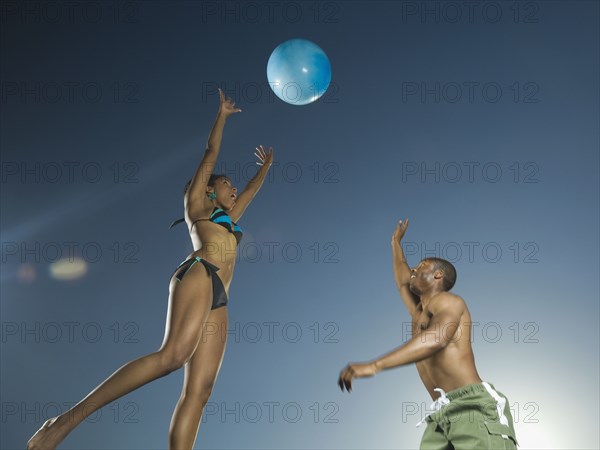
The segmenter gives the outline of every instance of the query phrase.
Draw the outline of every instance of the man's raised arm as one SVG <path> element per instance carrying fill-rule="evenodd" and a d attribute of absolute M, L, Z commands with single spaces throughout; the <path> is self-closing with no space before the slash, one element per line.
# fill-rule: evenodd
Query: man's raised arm
<path fill-rule="evenodd" d="M 395 280 L 401 297 L 411 316 L 420 299 L 411 292 L 409 286 L 411 271 L 406 261 L 401 245 L 401 241 L 404 235 L 408 225 L 408 218 L 404 222 L 400 220 L 391 240 L 393 260 L 393 268 Z"/>

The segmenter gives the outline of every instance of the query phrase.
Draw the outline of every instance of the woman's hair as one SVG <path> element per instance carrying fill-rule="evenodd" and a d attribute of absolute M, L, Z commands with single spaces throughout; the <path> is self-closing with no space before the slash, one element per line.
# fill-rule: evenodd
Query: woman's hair
<path fill-rule="evenodd" d="M 217 179 L 223 178 L 223 177 L 227 178 L 228 177 L 224 174 L 211 174 L 208 181 L 207 186 L 209 186 L 213 187 Z M 186 194 L 192 181 L 192 179 L 190 179 L 186 184 L 183 191 L 184 195 Z"/>

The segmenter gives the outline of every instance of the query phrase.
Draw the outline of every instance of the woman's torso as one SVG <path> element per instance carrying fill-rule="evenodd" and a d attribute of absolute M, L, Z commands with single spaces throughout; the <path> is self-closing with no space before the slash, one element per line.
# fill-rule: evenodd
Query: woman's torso
<path fill-rule="evenodd" d="M 220 268 L 217 274 L 223 283 L 228 296 L 229 294 L 229 288 L 233 275 L 237 254 L 237 240 L 235 235 L 224 226 L 218 223 L 212 222 L 209 218 L 216 212 L 221 212 L 220 208 L 215 207 L 210 210 L 205 210 L 195 215 L 190 214 L 186 211 L 185 217 L 194 251 L 188 255 L 186 259 L 192 258 L 198 256 Z"/>

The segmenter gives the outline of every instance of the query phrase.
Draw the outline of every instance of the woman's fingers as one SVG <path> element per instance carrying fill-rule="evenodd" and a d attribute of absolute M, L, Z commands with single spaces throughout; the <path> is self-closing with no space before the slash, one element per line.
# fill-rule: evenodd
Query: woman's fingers
<path fill-rule="evenodd" d="M 218 88 L 219 95 L 220 101 L 223 107 L 224 106 L 229 107 L 232 111 L 233 112 L 242 112 L 242 109 L 238 107 L 238 108 L 235 107 L 235 103 L 233 99 L 229 97 L 225 97 L 225 95 L 222 89 Z"/>
<path fill-rule="evenodd" d="M 255 151 L 254 154 L 258 159 L 259 157 L 260 162 L 256 162 L 257 164 L 262 165 L 266 162 L 270 162 L 272 159 L 273 150 L 272 147 L 269 149 L 269 153 L 267 153 L 265 148 L 262 144 L 257 147 L 255 147 Z"/>
<path fill-rule="evenodd" d="M 260 154 L 263 159 L 266 157 L 266 153 L 263 146 L 261 144 L 258 148 L 257 146 L 256 149 Z"/>

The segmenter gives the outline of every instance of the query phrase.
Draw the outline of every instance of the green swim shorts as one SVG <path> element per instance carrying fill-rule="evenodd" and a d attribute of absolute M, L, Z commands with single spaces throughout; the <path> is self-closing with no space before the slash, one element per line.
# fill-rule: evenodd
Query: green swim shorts
<path fill-rule="evenodd" d="M 448 450 L 516 449 L 518 444 L 507 398 L 486 381 L 479 384 L 470 384 L 446 393 L 441 389 L 435 389 L 442 394 L 431 406 L 432 412 L 427 414 L 424 420 L 420 422 L 417 426 L 426 420 L 427 424 L 420 446 L 420 450 Z"/>

